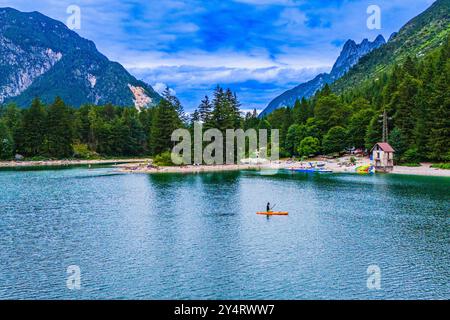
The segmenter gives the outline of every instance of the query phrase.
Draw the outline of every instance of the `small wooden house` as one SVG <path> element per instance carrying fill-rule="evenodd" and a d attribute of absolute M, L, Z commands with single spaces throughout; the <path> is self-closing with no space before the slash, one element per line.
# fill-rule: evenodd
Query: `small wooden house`
<path fill-rule="evenodd" d="M 378 143 L 371 149 L 371 158 L 376 171 L 381 172 L 392 172 L 394 168 L 394 156 L 395 150 L 387 143 Z"/>

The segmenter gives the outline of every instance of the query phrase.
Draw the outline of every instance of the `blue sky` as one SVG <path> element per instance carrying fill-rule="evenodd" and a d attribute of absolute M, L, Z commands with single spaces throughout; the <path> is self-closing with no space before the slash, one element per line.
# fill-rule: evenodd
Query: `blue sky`
<path fill-rule="evenodd" d="M 0 7 L 8 6 L 24 11 L 39 11 L 53 18 L 65 22 L 69 15 L 66 11 L 69 5 L 78 5 L 81 10 L 81 29 L 76 31 L 82 36 L 95 42 L 99 50 L 112 60 L 122 63 L 132 74 L 154 86 L 158 90 L 167 85 L 175 91 L 188 111 L 196 107 L 202 97 L 210 92 L 218 84 L 235 89 L 245 109 L 263 109 L 272 99 L 286 90 L 314 77 L 318 73 L 330 70 L 344 42 L 349 38 L 359 42 L 366 38 L 373 40 L 380 32 L 387 38 L 404 24 L 432 4 L 435 0 L 314 0 L 152 0 L 41 0 L 37 1 L 21 0 L 0 0 Z M 382 13 L 382 30 L 368 30 L 366 22 L 368 5 L 379 5 Z"/>

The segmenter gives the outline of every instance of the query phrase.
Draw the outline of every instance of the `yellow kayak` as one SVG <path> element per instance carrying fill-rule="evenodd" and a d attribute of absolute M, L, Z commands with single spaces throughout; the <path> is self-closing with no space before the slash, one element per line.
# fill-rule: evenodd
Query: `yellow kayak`
<path fill-rule="evenodd" d="M 287 212 L 257 212 L 258 215 L 276 216 L 286 216 L 290 214 Z"/>

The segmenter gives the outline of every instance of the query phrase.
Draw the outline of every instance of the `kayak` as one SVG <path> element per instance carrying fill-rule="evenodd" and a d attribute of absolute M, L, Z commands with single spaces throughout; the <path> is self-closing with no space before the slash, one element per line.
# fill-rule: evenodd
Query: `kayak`
<path fill-rule="evenodd" d="M 375 173 L 375 170 L 373 166 L 367 165 L 366 166 L 362 166 L 358 167 L 355 169 L 358 174 L 370 174 Z"/>
<path fill-rule="evenodd" d="M 258 215 L 276 216 L 286 216 L 290 214 L 287 212 L 257 212 Z"/>

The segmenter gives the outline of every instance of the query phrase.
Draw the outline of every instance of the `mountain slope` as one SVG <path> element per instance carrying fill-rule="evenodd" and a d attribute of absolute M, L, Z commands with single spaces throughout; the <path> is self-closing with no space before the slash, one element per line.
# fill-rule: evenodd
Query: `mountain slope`
<path fill-rule="evenodd" d="M 390 69 L 393 65 L 401 63 L 408 55 L 420 57 L 431 51 L 439 46 L 443 43 L 450 33 L 450 0 L 437 0 L 431 7 L 410 21 L 389 39 L 387 44 L 363 57 L 347 74 L 332 85 L 333 91 L 340 92 L 353 87 L 369 79 L 375 79 L 377 75 Z"/>
<path fill-rule="evenodd" d="M 352 40 L 348 40 L 345 44 L 341 53 L 329 74 L 324 73 L 317 76 L 312 80 L 305 83 L 301 84 L 293 89 L 287 91 L 273 100 L 260 115 L 260 117 L 264 117 L 280 107 L 289 106 L 293 106 L 297 99 L 308 98 L 312 96 L 326 84 L 330 84 L 340 78 L 348 72 L 352 66 L 358 63 L 361 58 L 374 50 L 380 47 L 386 43 L 383 36 L 380 35 L 372 42 L 366 39 L 363 40 L 361 44 L 357 44 Z"/>
<path fill-rule="evenodd" d="M 96 104 L 100 105 L 110 103 L 120 106 L 133 106 L 141 108 L 157 103 L 161 98 L 150 86 L 132 76 L 118 63 L 112 62 L 99 52 L 93 42 L 82 38 L 77 34 L 69 29 L 62 23 L 47 17 L 37 12 L 25 13 L 9 8 L 0 8 L 0 103 L 7 102 L 14 102 L 23 107 L 27 107 L 33 98 L 38 96 L 45 102 L 51 102 L 56 96 L 60 96 L 67 104 L 77 107 L 83 104 Z"/>

